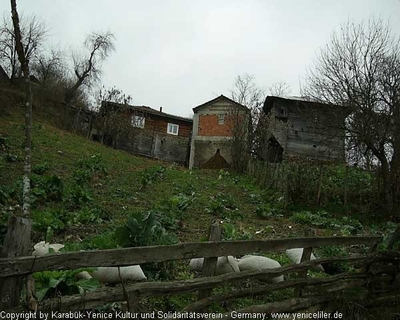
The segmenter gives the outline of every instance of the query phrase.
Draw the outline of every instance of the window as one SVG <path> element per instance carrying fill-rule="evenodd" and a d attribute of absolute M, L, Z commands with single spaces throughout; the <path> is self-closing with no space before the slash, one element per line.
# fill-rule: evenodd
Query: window
<path fill-rule="evenodd" d="M 144 128 L 145 124 L 145 117 L 141 116 L 135 116 L 137 115 L 133 116 L 132 115 L 131 123 L 133 127 L 140 128 Z"/>
<path fill-rule="evenodd" d="M 225 114 L 219 114 L 218 117 L 218 123 L 219 125 L 223 125 L 225 122 Z"/>
<path fill-rule="evenodd" d="M 174 124 L 170 123 L 168 123 L 167 129 L 167 133 L 170 134 L 174 135 L 178 135 L 179 129 L 179 125 Z"/>

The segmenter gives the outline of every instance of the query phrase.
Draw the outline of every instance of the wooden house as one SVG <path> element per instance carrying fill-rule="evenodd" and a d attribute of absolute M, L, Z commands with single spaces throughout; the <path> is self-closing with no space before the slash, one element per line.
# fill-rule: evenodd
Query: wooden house
<path fill-rule="evenodd" d="M 274 155 L 269 154 L 268 158 L 278 160 L 296 158 L 296 157 L 327 161 L 344 161 L 345 153 L 345 146 L 344 127 L 345 119 L 351 112 L 347 107 L 332 105 L 296 98 L 285 98 L 272 96 L 268 96 L 265 101 L 263 108 L 265 114 L 269 114 L 273 113 L 277 121 L 283 124 L 273 131 L 269 141 L 270 146 L 270 150 Z"/>
<path fill-rule="evenodd" d="M 193 120 L 193 127 L 190 153 L 189 168 L 197 167 L 200 168 L 213 168 L 215 169 L 229 166 L 232 162 L 232 158 L 230 149 L 233 132 L 233 116 L 242 115 L 247 116 L 249 112 L 248 108 L 223 95 L 217 97 L 198 106 L 192 109 L 194 113 Z"/>
<path fill-rule="evenodd" d="M 117 136 L 114 146 L 118 149 L 126 150 L 135 154 L 161 160 L 187 165 L 188 164 L 190 140 L 192 128 L 192 119 L 177 116 L 163 112 L 162 107 L 158 110 L 145 106 L 141 106 L 123 105 L 107 102 L 107 109 L 111 110 L 115 107 L 122 107 L 122 112 L 129 120 L 128 125 L 131 126 L 130 135 L 124 134 Z"/>

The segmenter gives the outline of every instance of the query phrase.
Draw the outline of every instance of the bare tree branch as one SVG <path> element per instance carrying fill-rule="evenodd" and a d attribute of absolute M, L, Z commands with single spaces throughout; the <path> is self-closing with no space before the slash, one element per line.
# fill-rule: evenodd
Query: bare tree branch
<path fill-rule="evenodd" d="M 16 35 L 11 21 L 5 15 L 3 18 L 3 23 L 0 28 L 0 63 L 3 67 L 11 79 L 18 77 L 21 77 L 23 72 L 18 58 L 16 47 Z M 21 32 L 22 45 L 24 53 L 24 57 L 28 62 L 34 59 L 35 55 L 39 54 L 42 49 L 43 44 L 47 36 L 47 28 L 44 22 L 37 18 L 37 17 L 33 15 L 26 18 L 21 16 L 20 20 L 21 24 L 20 28 Z"/>

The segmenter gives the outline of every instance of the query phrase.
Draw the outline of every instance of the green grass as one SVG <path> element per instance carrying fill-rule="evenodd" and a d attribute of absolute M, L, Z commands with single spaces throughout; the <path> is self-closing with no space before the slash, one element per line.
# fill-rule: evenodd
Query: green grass
<path fill-rule="evenodd" d="M 279 227 L 287 224 L 287 219 L 279 215 L 261 219 L 255 213 L 259 207 L 272 200 L 266 191 L 254 184 L 249 177 L 235 175 L 225 171 L 195 170 L 190 171 L 179 166 L 134 156 L 126 152 L 112 149 L 77 135 L 58 129 L 43 121 L 35 120 L 33 128 L 33 145 L 32 164 L 35 173 L 32 178 L 35 183 L 33 190 L 38 199 L 33 204 L 34 219 L 45 220 L 33 222 L 40 227 L 35 229 L 34 240 L 43 240 L 46 235 L 46 224 L 52 224 L 51 217 L 65 222 L 53 231 L 53 238 L 62 241 L 72 241 L 76 238 L 84 239 L 122 225 L 130 213 L 154 210 L 164 217 L 178 219 L 180 224 L 174 230 L 181 241 L 193 241 L 206 240 L 210 224 L 216 220 L 233 226 L 239 235 L 245 233 L 251 238 L 269 237 L 274 238 L 294 230 L 302 234 L 300 226 L 291 230 Z M 2 208 L 3 214 L 8 213 L 10 206 L 16 211 L 15 205 L 21 205 L 20 189 L 23 170 L 23 152 L 24 132 L 23 119 L 15 115 L 0 118 L 0 136 L 4 138 L 6 147 L 0 154 L 0 184 L 6 191 L 12 189 L 13 193 Z M 47 181 L 57 178 L 62 184 L 61 199 L 54 200 L 54 194 L 48 195 L 55 187 Z M 163 168 L 161 173 L 155 175 L 154 172 Z M 7 159 L 12 154 L 14 161 Z"/>

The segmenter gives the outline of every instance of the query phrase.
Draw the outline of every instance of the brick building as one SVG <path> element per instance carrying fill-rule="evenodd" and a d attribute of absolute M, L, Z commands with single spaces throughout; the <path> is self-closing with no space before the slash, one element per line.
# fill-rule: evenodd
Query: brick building
<path fill-rule="evenodd" d="M 225 160 L 224 163 L 230 164 L 232 160 L 230 149 L 230 141 L 232 137 L 233 122 L 232 117 L 238 114 L 247 114 L 250 109 L 220 94 L 220 96 L 194 108 L 193 127 L 189 163 L 189 168 L 198 167 L 204 167 L 210 159 L 216 156 Z"/>

